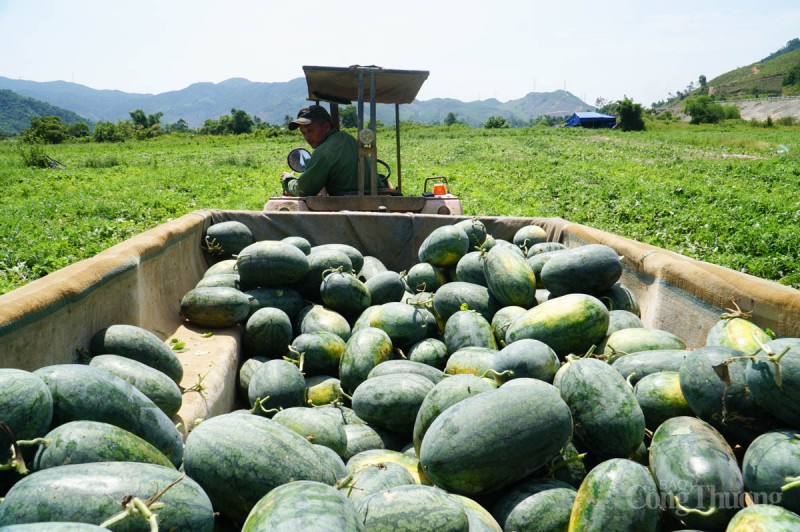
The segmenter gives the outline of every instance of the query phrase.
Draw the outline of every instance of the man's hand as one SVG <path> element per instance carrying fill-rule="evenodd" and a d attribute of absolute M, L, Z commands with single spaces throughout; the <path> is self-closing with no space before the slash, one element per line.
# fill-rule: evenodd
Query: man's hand
<path fill-rule="evenodd" d="M 294 172 L 283 172 L 280 178 L 284 197 L 285 196 L 291 196 L 288 190 L 287 183 L 288 179 L 294 179 L 295 177 Z"/>

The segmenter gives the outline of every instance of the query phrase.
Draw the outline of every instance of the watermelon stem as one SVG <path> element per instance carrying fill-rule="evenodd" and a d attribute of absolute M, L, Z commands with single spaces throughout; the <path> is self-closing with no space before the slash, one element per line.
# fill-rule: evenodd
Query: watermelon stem
<path fill-rule="evenodd" d="M 352 402 L 352 397 L 342 390 L 340 390 L 340 396 L 341 396 L 347 399 L 351 402 Z"/>
<path fill-rule="evenodd" d="M 5 470 L 14 470 L 21 475 L 27 475 L 29 471 L 26 466 L 25 461 L 20 448 L 21 443 L 26 445 L 26 441 L 21 442 L 17 440 L 10 426 L 0 420 L 0 430 L 6 433 L 6 434 L 11 441 L 11 445 L 10 449 L 11 453 L 11 457 L 6 464 L 0 464 L 0 471 Z"/>
<path fill-rule="evenodd" d="M 563 459 L 557 463 L 551 465 L 548 471 L 548 476 L 552 476 L 556 472 L 570 464 L 574 462 L 581 461 L 586 457 L 588 453 L 580 453 L 569 458 Z"/>
<path fill-rule="evenodd" d="M 677 495 L 676 494 L 673 498 L 676 509 L 687 514 L 694 514 L 699 515 L 703 517 L 708 517 L 716 513 L 717 508 L 712 506 L 707 510 L 703 511 L 703 510 L 694 509 L 685 507 L 681 504 Z"/>
<path fill-rule="evenodd" d="M 514 375 L 514 372 L 511 370 L 506 370 L 502 372 L 498 372 L 493 369 L 489 369 L 479 376 L 483 378 L 490 374 L 496 379 L 507 376 L 510 377 Z"/>
<path fill-rule="evenodd" d="M 198 374 L 198 381 L 190 387 L 180 389 L 182 394 L 193 391 L 199 392 L 203 395 L 207 395 L 203 382 L 210 372 L 210 371 L 203 375 Z"/>
<path fill-rule="evenodd" d="M 794 488 L 800 486 L 800 476 L 795 477 L 788 477 L 784 479 L 787 483 L 781 487 L 781 491 L 784 492 Z"/>
<path fill-rule="evenodd" d="M 721 363 L 726 366 L 735 360 L 745 359 L 749 359 L 755 362 L 761 359 L 771 362 L 775 365 L 775 383 L 778 388 L 782 390 L 782 382 L 781 359 L 791 350 L 788 346 L 778 354 L 754 335 L 751 333 L 754 339 L 766 356 L 762 356 L 757 354 L 730 358 Z"/>
<path fill-rule="evenodd" d="M 221 245 L 217 243 L 216 238 L 209 238 L 207 235 L 205 238 L 204 245 L 201 244 L 201 249 L 202 249 L 212 256 L 217 255 L 223 255 L 224 251 Z"/>
<path fill-rule="evenodd" d="M 162 509 L 166 506 L 162 503 L 146 503 L 137 497 L 133 497 L 123 505 L 125 509 L 121 512 L 111 517 L 99 525 L 101 528 L 108 528 L 113 525 L 120 522 L 129 517 L 139 515 L 148 520 L 151 532 L 158 532 L 157 515 L 150 510 Z M 167 489 L 173 485 L 173 482 Z"/>
<path fill-rule="evenodd" d="M 297 360 L 290 357 L 283 357 L 283 359 L 298 366 L 301 373 L 303 372 L 304 358 L 305 352 L 299 352 L 297 349 L 290 345 L 288 346 L 290 353 L 297 355 L 298 356 Z"/>
<path fill-rule="evenodd" d="M 748 319 L 752 316 L 752 312 L 747 312 L 742 310 L 736 302 L 735 298 L 733 298 L 732 303 L 735 308 L 736 309 L 726 308 L 727 313 L 724 313 L 720 316 L 722 320 L 731 320 L 737 318 Z"/>
<path fill-rule="evenodd" d="M 255 400 L 253 408 L 249 411 L 253 414 L 260 414 L 262 413 L 267 415 L 274 414 L 282 410 L 281 408 L 267 409 L 264 408 L 263 403 L 269 400 L 271 396 L 267 396 L 263 398 L 260 397 Z"/>

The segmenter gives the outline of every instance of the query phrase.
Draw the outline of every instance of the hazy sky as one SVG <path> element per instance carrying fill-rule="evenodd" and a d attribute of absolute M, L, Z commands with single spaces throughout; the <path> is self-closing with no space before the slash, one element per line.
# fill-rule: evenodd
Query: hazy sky
<path fill-rule="evenodd" d="M 37 81 L 68 80 L 94 88 L 150 93 L 178 90 L 198 81 L 219 82 L 235 76 L 261 82 L 287 81 L 302 76 L 302 65 L 345 66 L 355 64 L 431 71 L 418 98 L 452 97 L 465 101 L 493 98 L 503 101 L 520 98 L 531 91 L 544 92 L 565 89 L 592 105 L 600 97 L 613 101 L 626 96 L 647 106 L 705 75 L 709 79 L 732 69 L 758 61 L 800 35 L 800 0 L 594 0 L 431 0 L 373 1 L 353 0 L 125 0 L 0 0 L 0 76 Z"/>

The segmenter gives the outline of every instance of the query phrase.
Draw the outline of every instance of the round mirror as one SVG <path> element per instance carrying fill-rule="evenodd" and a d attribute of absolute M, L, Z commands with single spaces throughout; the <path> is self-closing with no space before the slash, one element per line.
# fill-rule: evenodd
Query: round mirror
<path fill-rule="evenodd" d="M 293 171 L 302 173 L 303 172 L 311 156 L 310 152 L 304 148 L 295 148 L 289 152 L 287 159 L 288 165 Z"/>

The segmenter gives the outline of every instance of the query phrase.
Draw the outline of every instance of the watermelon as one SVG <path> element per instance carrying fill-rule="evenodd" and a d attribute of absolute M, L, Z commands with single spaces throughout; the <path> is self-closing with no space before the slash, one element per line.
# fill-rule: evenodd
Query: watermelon
<path fill-rule="evenodd" d="M 308 268 L 306 272 L 293 286 L 296 290 L 306 298 L 315 302 L 320 302 L 320 289 L 323 278 L 323 273 L 330 270 L 340 270 L 346 272 L 355 272 L 352 262 L 348 255 L 341 250 L 333 249 L 322 249 L 312 248 L 312 252 L 307 256 L 308 264 Z"/>
<path fill-rule="evenodd" d="M 680 387 L 686 401 L 696 416 L 706 421 L 735 443 L 747 444 L 756 436 L 774 426 L 774 419 L 758 405 L 746 379 L 746 369 L 750 362 L 740 351 L 720 346 L 709 346 L 696 349 L 687 356 L 679 369 Z"/>
<path fill-rule="evenodd" d="M 307 480 L 297 480 L 276 487 L 259 500 L 249 513 L 242 529 L 243 532 L 252 532 L 268 530 L 294 532 L 306 530 L 314 530 L 365 531 L 364 526 L 351 501 L 334 487 L 318 482 Z"/>
<path fill-rule="evenodd" d="M 371 370 L 381 362 L 395 358 L 395 354 L 391 339 L 387 333 L 380 329 L 369 327 L 357 331 L 347 342 L 340 361 L 339 372 L 342 387 L 345 392 L 352 393 L 360 384 L 366 380 Z"/>
<path fill-rule="evenodd" d="M 797 430 L 780 429 L 762 433 L 748 446 L 742 461 L 742 469 L 744 484 L 754 502 L 761 504 L 776 504 L 794 512 L 800 512 L 800 491 L 796 486 L 800 469 L 800 438 Z"/>
<path fill-rule="evenodd" d="M 422 440 L 419 452 L 421 466 L 426 476 L 441 488 L 467 496 L 501 489 L 532 473 L 556 455 L 572 436 L 572 419 L 567 405 L 560 397 L 557 389 L 542 381 L 538 386 L 522 386 L 490 390 L 465 399 L 445 410 L 431 423 Z"/>
<path fill-rule="evenodd" d="M 639 380 L 634 387 L 634 394 L 643 412 L 647 428 L 653 431 L 668 418 L 681 416 L 690 416 L 694 413 L 686 401 L 680 386 L 680 377 L 678 372 L 672 371 L 664 371 L 651 374 Z"/>
<path fill-rule="evenodd" d="M 298 314 L 306 305 L 304 298 L 297 290 L 285 287 L 266 287 L 250 289 L 244 292 L 250 299 L 250 316 L 260 308 L 269 307 L 277 308 L 283 311 L 289 316 L 291 320 L 295 320 Z"/>
<path fill-rule="evenodd" d="M 90 355 L 95 356 L 105 354 L 114 354 L 132 359 L 154 368 L 162 372 L 179 384 L 183 375 L 183 367 L 175 352 L 153 333 L 138 326 L 123 324 L 116 324 L 100 330 L 93 335 L 90 341 Z"/>
<path fill-rule="evenodd" d="M 730 521 L 725 532 L 751 532 L 755 531 L 784 532 L 792 532 L 800 529 L 800 516 L 796 513 L 781 507 L 768 504 L 755 504 L 739 511 Z"/>
<path fill-rule="evenodd" d="M 345 348 L 345 341 L 339 336 L 329 331 L 316 331 L 296 336 L 290 346 L 296 352 L 302 354 L 304 359 L 303 370 L 306 375 L 338 375 L 340 361 Z"/>
<path fill-rule="evenodd" d="M 218 287 L 205 287 L 195 288 L 186 293 L 181 300 L 180 304 L 182 316 L 192 323 L 202 327 L 217 328 L 230 327 L 247 319 L 250 312 L 250 297 L 235 288 Z"/>
<path fill-rule="evenodd" d="M 64 465 L 41 470 L 22 479 L 9 491 L 0 507 L 0 527 L 24 523 L 71 521 L 99 524 L 120 513 L 124 505 L 132 496 L 146 502 L 163 491 L 158 501 L 164 505 L 154 510 L 160 530 L 214 531 L 214 510 L 207 494 L 195 480 L 171 468 L 154 464 L 133 462 L 99 462 L 93 463 Z M 140 516 L 131 516 L 114 526 L 114 530 L 149 530 L 149 524 Z"/>
<path fill-rule="evenodd" d="M 500 383 L 506 382 L 510 380 L 525 377 L 538 379 L 551 384 L 554 377 L 560 366 L 560 362 L 554 351 L 544 343 L 533 339 L 523 339 L 512 343 L 500 350 L 494 358 L 492 368 L 495 372 L 494 377 Z"/>
<path fill-rule="evenodd" d="M 687 527 L 712 530 L 722 529 L 742 505 L 744 489 L 742 475 L 730 445 L 712 426 L 695 417 L 680 416 L 668 419 L 658 427 L 653 436 L 649 456 L 649 466 L 658 486 L 661 500 L 669 513 Z"/>
<path fill-rule="evenodd" d="M 478 347 L 496 350 L 497 345 L 491 325 L 481 314 L 472 310 L 462 310 L 451 315 L 446 322 L 443 339 L 449 353 L 453 353 L 465 347 Z"/>
<path fill-rule="evenodd" d="M 84 420 L 104 422 L 120 427 L 144 439 L 166 455 L 176 467 L 181 463 L 183 451 L 183 443 L 181 435 L 168 416 L 141 392 L 129 383 L 107 371 L 93 367 L 74 364 L 50 365 L 33 372 L 44 381 L 49 389 L 53 400 L 53 413 L 52 428 L 73 421 Z"/>
<path fill-rule="evenodd" d="M 483 262 L 484 272 L 489 292 L 502 306 L 518 306 L 528 309 L 537 305 L 536 292 L 536 278 L 533 272 L 526 262 L 524 257 L 513 248 L 505 246 L 496 246 L 483 256 Z"/>
<path fill-rule="evenodd" d="M 381 305 L 385 303 L 398 302 L 402 299 L 406 289 L 405 283 L 400 275 L 396 272 L 389 270 L 379 273 L 375 275 L 366 281 L 365 285 L 371 295 L 371 304 L 377 305 Z"/>
<path fill-rule="evenodd" d="M 406 468 L 396 463 L 391 462 L 379 463 L 367 465 L 351 475 L 339 488 L 350 500 L 355 501 L 392 487 L 416 484 L 414 478 Z"/>
<path fill-rule="evenodd" d="M 435 338 L 424 338 L 407 349 L 406 354 L 408 360 L 422 363 L 433 367 L 440 370 L 444 370 L 448 355 L 446 344 L 440 340 Z"/>
<path fill-rule="evenodd" d="M 413 443 L 416 453 L 419 454 L 420 447 L 424 436 L 433 421 L 449 407 L 471 396 L 496 388 L 497 387 L 485 379 L 472 375 L 465 374 L 453 376 L 443 380 L 435 385 L 424 398 L 418 410 L 413 429 Z"/>
<path fill-rule="evenodd" d="M 457 281 L 475 284 L 486 287 L 488 286 L 484 270 L 483 253 L 478 251 L 473 251 L 464 255 L 457 263 L 455 269 L 455 276 Z"/>
<path fill-rule="evenodd" d="M 237 268 L 242 286 L 246 288 L 287 286 L 301 279 L 309 271 L 309 261 L 305 253 L 293 245 L 285 242 L 270 240 L 263 240 L 252 244 L 242 249 L 237 258 Z"/>
<path fill-rule="evenodd" d="M 471 283 L 457 281 L 445 284 L 434 293 L 433 304 L 439 319 L 446 323 L 450 316 L 465 307 L 470 310 L 474 310 L 481 314 L 487 321 L 491 321 L 493 316 L 501 306 L 497 300 L 491 295 L 486 287 Z"/>
<path fill-rule="evenodd" d="M 125 357 L 110 354 L 95 356 L 90 361 L 90 366 L 105 370 L 121 378 L 135 387 L 156 404 L 167 416 L 172 417 L 178 412 L 182 404 L 182 393 L 180 388 L 172 379 L 162 372 L 135 360 Z"/>
<path fill-rule="evenodd" d="M 305 255 L 309 255 L 312 247 L 309 241 L 305 237 L 294 235 L 281 239 L 282 242 L 293 245 L 302 251 Z"/>
<path fill-rule="evenodd" d="M 320 412 L 316 408 L 296 407 L 290 407 L 278 412 L 272 417 L 273 421 L 297 433 L 312 443 L 330 448 L 342 457 L 347 446 L 347 436 L 344 429 L 344 424 L 337 421 L 332 417 Z"/>
<path fill-rule="evenodd" d="M 492 514 L 504 530 L 524 530 L 534 525 L 543 530 L 565 530 L 569 523 L 570 514 L 576 495 L 576 490 L 571 486 L 557 480 L 547 479 L 530 478 L 517 483 L 503 491 L 491 507 Z"/>
<path fill-rule="evenodd" d="M 425 262 L 414 264 L 408 271 L 405 277 L 405 281 L 408 288 L 412 293 L 423 291 L 434 292 L 440 287 L 448 281 L 443 270 Z"/>
<path fill-rule="evenodd" d="M 53 415 L 53 400 L 49 389 L 45 381 L 33 373 L 24 370 L 0 367 L 0 419 L 12 432 L 17 440 L 31 440 L 45 435 L 50 427 Z M 7 464 L 12 457 L 10 451 L 12 442 L 4 430 L 0 430 L 0 464 Z"/>
<path fill-rule="evenodd" d="M 64 465 L 100 462 L 136 462 L 151 463 L 174 469 L 175 467 L 166 456 L 148 442 L 126 430 L 107 423 L 92 421 L 72 421 L 56 427 L 43 437 L 48 444 L 39 446 L 32 464 L 35 471 Z"/>
<path fill-rule="evenodd" d="M 288 353 L 288 348 L 293 336 L 292 324 L 288 315 L 280 309 L 271 307 L 265 307 L 254 312 L 247 320 L 245 327 L 243 342 L 243 348 L 246 356 L 265 356 L 273 358 L 282 357 Z"/>
<path fill-rule="evenodd" d="M 547 242 L 547 234 L 543 227 L 533 225 L 528 225 L 522 227 L 516 231 L 511 241 L 516 245 L 526 250 L 537 244 Z"/>
<path fill-rule="evenodd" d="M 746 376 L 746 383 L 754 399 L 762 408 L 790 426 L 800 426 L 800 339 L 791 338 L 772 340 L 766 344 L 767 351 L 756 353 L 761 358 L 748 362 Z M 777 367 L 780 363 L 780 379 L 778 379 Z"/>
<path fill-rule="evenodd" d="M 686 343 L 677 336 L 662 329 L 642 327 L 638 328 L 625 328 L 612 333 L 606 339 L 603 354 L 607 355 L 610 363 L 620 356 L 644 351 L 663 350 L 671 349 L 676 350 L 686 349 Z"/>
<path fill-rule="evenodd" d="M 340 252 L 346 255 L 350 261 L 353 272 L 359 272 L 363 268 L 364 262 L 364 255 L 356 248 L 347 244 L 335 243 L 328 243 L 315 246 L 311 249 L 312 254 L 319 252 L 335 251 Z"/>
<path fill-rule="evenodd" d="M 470 240 L 464 229 L 456 225 L 446 225 L 433 230 L 423 241 L 419 248 L 418 253 L 419 262 L 426 262 L 438 267 L 446 267 L 456 265 L 459 260 L 469 251 Z"/>
<path fill-rule="evenodd" d="M 301 372 L 295 364 L 282 360 L 270 360 L 259 366 L 252 376 L 248 388 L 248 397 L 250 406 L 254 408 L 254 414 L 269 416 L 274 414 L 273 410 L 305 405 L 305 381 Z"/>
<path fill-rule="evenodd" d="M 356 508 L 364 524 L 366 530 L 390 530 L 398 532 L 463 532 L 468 529 L 469 523 L 467 516 L 461 504 L 445 492 L 435 487 L 419 485 L 406 485 L 389 488 L 356 501 Z"/>
<path fill-rule="evenodd" d="M 274 488 L 295 480 L 310 480 L 332 485 L 336 480 L 336 472 L 326 465 L 312 444 L 295 432 L 264 417 L 252 415 L 246 412 L 238 411 L 209 418 L 198 425 L 186 438 L 184 467 L 186 474 L 201 485 L 213 503 L 215 509 L 227 517 L 242 523 L 260 499 Z"/>
<path fill-rule="evenodd" d="M 301 334 L 322 331 L 329 332 L 335 334 L 345 341 L 349 339 L 351 332 L 351 328 L 349 323 L 344 316 L 333 310 L 320 305 L 314 304 L 303 308 L 298 314 L 295 325 L 296 333 Z"/>
<path fill-rule="evenodd" d="M 366 281 L 381 272 L 388 270 L 381 260 L 373 256 L 364 256 L 362 268 L 358 272 L 358 276 L 362 281 Z"/>
<path fill-rule="evenodd" d="M 525 338 L 539 340 L 552 348 L 561 359 L 568 354 L 585 354 L 594 344 L 595 346 L 604 338 L 609 322 L 608 309 L 597 299 L 587 294 L 569 294 L 564 296 L 553 298 L 527 311 L 509 325 L 506 334 L 506 344 Z"/>
<path fill-rule="evenodd" d="M 658 489 L 652 476 L 647 468 L 631 460 L 616 458 L 602 462 L 591 470 L 584 479 L 578 491 L 569 520 L 569 531 L 621 531 L 626 530 L 648 532 L 654 532 L 660 529 L 661 510 L 658 504 L 659 498 Z"/>
<path fill-rule="evenodd" d="M 602 244 L 589 244 L 569 249 L 555 255 L 543 265 L 541 272 L 542 282 L 554 298 L 572 293 L 600 294 L 613 286 L 619 279 L 622 273 L 622 264 L 619 256 L 613 248 Z"/>
<path fill-rule="evenodd" d="M 569 409 L 575 422 L 575 433 L 593 455 L 605 458 L 617 457 L 622 458 L 627 457 L 637 449 L 643 440 L 645 432 L 645 418 L 631 388 L 621 375 L 607 364 L 597 359 L 586 358 L 571 361 L 560 369 L 554 381 Z"/>
<path fill-rule="evenodd" d="M 357 386 L 352 395 L 352 407 L 358 417 L 369 423 L 397 432 L 411 434 L 418 411 L 425 397 L 434 385 L 429 379 L 421 375 L 408 373 L 384 375 L 369 378 Z"/>
<path fill-rule="evenodd" d="M 438 329 L 436 319 L 432 313 L 425 309 L 399 302 L 391 302 L 380 305 L 370 311 L 368 322 L 369 326 L 383 330 L 391 338 L 393 345 L 401 349 L 406 349 L 423 339 L 436 336 Z"/>
<path fill-rule="evenodd" d="M 333 271 L 324 276 L 320 288 L 320 294 L 323 304 L 345 316 L 356 317 L 372 304 L 371 292 L 368 287 L 353 274 L 349 272 Z"/>
<path fill-rule="evenodd" d="M 724 318 L 718 321 L 707 333 L 706 346 L 720 346 L 738 350 L 747 355 L 753 354 L 760 350 L 761 345 L 766 343 L 771 340 L 770 336 L 763 330 L 755 324 L 741 317 L 735 317 L 733 318 Z"/>
<path fill-rule="evenodd" d="M 208 253 L 215 256 L 228 257 L 234 256 L 238 254 L 245 248 L 254 242 L 253 234 L 250 230 L 244 223 L 234 220 L 216 223 L 207 228 L 204 235 L 205 249 Z"/>
<path fill-rule="evenodd" d="M 471 250 L 481 246 L 486 239 L 487 231 L 485 224 L 479 218 L 470 218 L 456 223 L 454 225 L 462 229 L 467 235 L 469 239 L 469 246 Z"/>
<path fill-rule="evenodd" d="M 431 366 L 426 364 L 405 359 L 398 359 L 396 360 L 389 360 L 382 362 L 373 368 L 368 374 L 368 378 L 387 375 L 392 375 L 402 373 L 411 373 L 423 376 L 429 380 L 434 385 L 441 381 L 445 376 L 443 372 Z"/>

